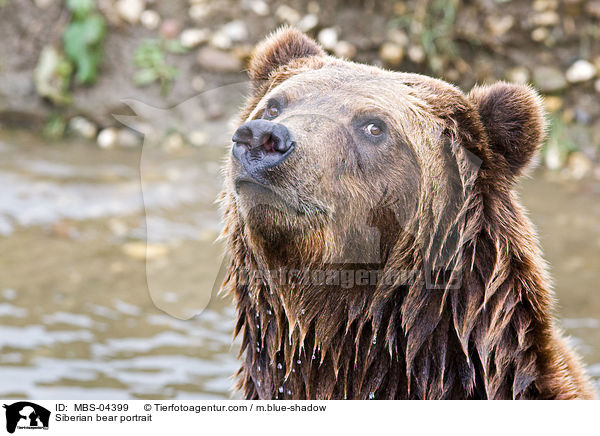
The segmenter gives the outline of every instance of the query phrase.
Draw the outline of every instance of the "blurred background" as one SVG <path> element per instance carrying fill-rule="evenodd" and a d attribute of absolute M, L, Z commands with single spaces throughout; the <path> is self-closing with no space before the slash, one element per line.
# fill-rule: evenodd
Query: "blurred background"
<path fill-rule="evenodd" d="M 551 125 L 537 170 L 519 184 L 519 193 L 537 228 L 554 280 L 561 325 L 583 356 L 595 381 L 600 380 L 600 119 L 600 0 L 469 0 L 363 1 L 171 0 L 0 0 L 0 327 L 0 397 L 69 399 L 172 398 L 186 399 L 231 398 L 232 375 L 237 368 L 237 344 L 231 344 L 234 313 L 230 301 L 216 294 L 223 248 L 214 241 L 221 227 L 215 200 L 222 183 L 220 167 L 247 84 L 244 68 L 254 45 L 279 25 L 289 23 L 310 34 L 334 55 L 404 71 L 419 72 L 448 80 L 467 92 L 475 84 L 503 80 L 534 85 L 544 96 Z M 207 305 L 200 315 L 185 320 Z"/>

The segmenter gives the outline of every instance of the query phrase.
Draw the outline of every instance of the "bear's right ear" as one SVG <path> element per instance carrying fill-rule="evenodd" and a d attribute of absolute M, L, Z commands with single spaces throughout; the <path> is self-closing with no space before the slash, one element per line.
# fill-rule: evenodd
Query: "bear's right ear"
<path fill-rule="evenodd" d="M 262 83 L 270 78 L 271 73 L 280 67 L 289 63 L 294 59 L 325 55 L 323 49 L 313 40 L 295 28 L 285 27 L 281 27 L 256 47 L 250 60 L 249 65 L 249 75 L 252 81 L 253 88 L 256 90 L 261 88 Z"/>

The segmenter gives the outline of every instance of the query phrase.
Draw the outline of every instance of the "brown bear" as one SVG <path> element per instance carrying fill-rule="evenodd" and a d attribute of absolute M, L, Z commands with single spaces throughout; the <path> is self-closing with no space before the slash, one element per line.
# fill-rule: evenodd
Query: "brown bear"
<path fill-rule="evenodd" d="M 555 326 L 552 295 L 534 232 L 512 189 L 543 140 L 545 124 L 540 98 L 530 87 L 501 83 L 476 88 L 466 95 L 446 82 L 421 75 L 393 72 L 328 56 L 317 43 L 293 28 L 282 28 L 257 47 L 249 65 L 251 91 L 226 166 L 225 188 L 221 196 L 230 261 L 223 289 L 233 296 L 239 314 L 235 334 L 241 334 L 243 362 L 237 384 L 246 399 L 587 399 L 596 395 L 578 360 Z"/>

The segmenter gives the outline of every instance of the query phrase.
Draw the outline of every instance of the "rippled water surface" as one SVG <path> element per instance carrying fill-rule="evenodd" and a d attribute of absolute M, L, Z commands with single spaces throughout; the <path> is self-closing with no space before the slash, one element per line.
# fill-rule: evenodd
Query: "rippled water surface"
<path fill-rule="evenodd" d="M 47 144 L 27 134 L 3 133 L 0 137 L 0 349 L 0 397 L 71 399 L 168 398 L 231 398 L 232 375 L 237 368 L 237 345 L 231 342 L 234 312 L 229 301 L 214 292 L 222 259 L 222 246 L 214 242 L 221 224 L 214 200 L 221 186 L 219 166 L 223 148 L 184 149 L 171 155 L 156 149 L 103 151 L 84 143 Z M 538 229 L 554 277 L 563 327 L 579 348 L 596 380 L 600 379 L 600 293 L 597 288 L 600 260 L 600 188 L 591 182 L 568 184 L 550 180 L 547 175 L 540 174 L 522 184 L 522 197 Z M 147 269 L 143 260 L 146 235 L 149 240 Z M 205 307 L 200 315 L 187 319 Z"/>

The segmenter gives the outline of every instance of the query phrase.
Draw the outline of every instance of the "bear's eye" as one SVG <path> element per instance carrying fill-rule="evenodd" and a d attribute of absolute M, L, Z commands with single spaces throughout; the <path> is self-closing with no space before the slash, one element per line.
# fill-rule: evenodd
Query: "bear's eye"
<path fill-rule="evenodd" d="M 370 136 L 377 137 L 378 137 L 383 133 L 383 129 L 378 125 L 374 123 L 368 123 L 364 128 L 366 134 Z"/>
<path fill-rule="evenodd" d="M 269 104 L 265 110 L 264 114 L 264 118 L 268 119 L 272 119 L 276 117 L 280 114 L 280 110 L 278 106 L 273 104 Z"/>

